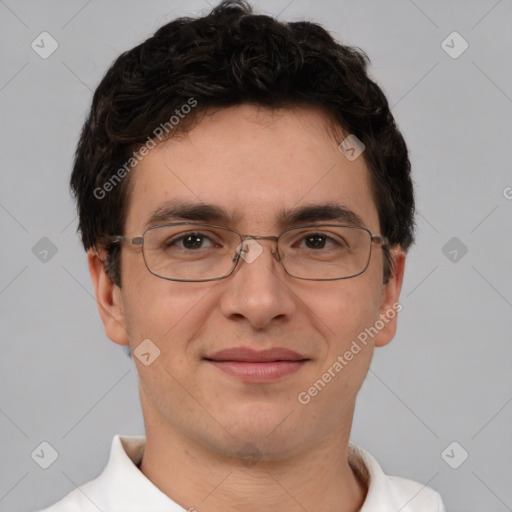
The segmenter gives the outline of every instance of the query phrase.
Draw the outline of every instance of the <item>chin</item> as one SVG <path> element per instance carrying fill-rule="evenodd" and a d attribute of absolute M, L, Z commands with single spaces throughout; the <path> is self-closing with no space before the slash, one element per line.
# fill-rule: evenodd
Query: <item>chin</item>
<path fill-rule="evenodd" d="M 297 443 L 299 436 L 297 430 L 299 425 L 291 423 L 297 421 L 298 415 L 294 413 L 291 407 L 286 408 L 281 404 L 270 404 L 260 405 L 248 404 L 244 407 L 238 408 L 230 419 L 220 420 L 221 423 L 231 435 L 228 441 L 238 444 L 252 443 L 262 448 L 266 447 L 266 451 L 282 451 L 289 442 Z M 305 426 L 302 421 L 300 427 Z"/>

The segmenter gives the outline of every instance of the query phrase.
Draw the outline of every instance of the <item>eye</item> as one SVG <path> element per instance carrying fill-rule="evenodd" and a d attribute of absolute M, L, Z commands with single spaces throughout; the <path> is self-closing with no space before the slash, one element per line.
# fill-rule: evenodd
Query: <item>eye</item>
<path fill-rule="evenodd" d="M 309 233 L 302 237 L 301 242 L 305 242 L 305 248 L 310 249 L 318 250 L 327 248 L 340 247 L 345 246 L 342 239 L 335 239 L 325 234 L 321 233 Z M 300 248 L 304 248 L 302 245 Z"/>
<path fill-rule="evenodd" d="M 165 245 L 167 249 L 168 248 L 175 246 L 179 248 L 191 250 L 195 250 L 204 248 L 209 247 L 213 247 L 218 246 L 218 244 L 214 244 L 209 236 L 203 233 L 197 232 L 189 232 L 177 237 L 171 238 L 167 240 Z M 206 241 L 208 243 L 205 245 Z"/>
<path fill-rule="evenodd" d="M 327 237 L 323 235 L 319 234 L 313 234 L 311 235 L 307 235 L 304 239 L 306 244 L 308 248 L 320 249 L 324 248 L 327 242 Z"/>

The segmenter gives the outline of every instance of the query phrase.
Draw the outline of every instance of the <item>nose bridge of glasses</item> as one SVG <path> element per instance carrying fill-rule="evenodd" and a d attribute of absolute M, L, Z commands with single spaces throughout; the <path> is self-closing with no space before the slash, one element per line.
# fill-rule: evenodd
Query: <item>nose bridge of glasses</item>
<path fill-rule="evenodd" d="M 238 247 L 235 255 L 233 261 L 241 256 L 247 261 L 251 260 L 252 261 L 264 251 L 263 245 L 257 241 L 268 240 L 272 241 L 271 252 L 274 257 L 280 262 L 280 256 L 277 250 L 277 243 L 280 237 L 276 236 L 247 235 L 241 235 L 242 240 Z M 251 257 L 248 253 L 252 252 Z"/>
<path fill-rule="evenodd" d="M 279 238 L 278 236 L 271 236 L 251 235 L 242 235 L 242 240 L 244 241 L 253 239 L 254 240 L 271 240 L 275 242 L 277 242 Z"/>

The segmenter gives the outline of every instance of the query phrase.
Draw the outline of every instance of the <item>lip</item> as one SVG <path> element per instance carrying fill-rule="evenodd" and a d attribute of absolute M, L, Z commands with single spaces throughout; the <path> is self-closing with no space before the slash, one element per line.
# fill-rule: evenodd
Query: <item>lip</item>
<path fill-rule="evenodd" d="M 259 351 L 242 347 L 222 350 L 204 358 L 207 362 L 226 373 L 248 382 L 263 382 L 277 380 L 298 371 L 309 359 L 299 353 L 283 348 L 275 348 Z"/>

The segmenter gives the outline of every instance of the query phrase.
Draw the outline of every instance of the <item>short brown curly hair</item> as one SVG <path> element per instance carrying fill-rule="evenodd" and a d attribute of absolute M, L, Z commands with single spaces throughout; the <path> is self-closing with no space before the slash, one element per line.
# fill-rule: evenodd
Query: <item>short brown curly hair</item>
<path fill-rule="evenodd" d="M 397 127 L 383 92 L 367 75 L 368 57 L 362 50 L 337 43 L 322 26 L 307 21 L 286 23 L 264 15 L 256 15 L 244 0 L 230 0 L 222 2 L 204 17 L 177 19 L 163 26 L 150 38 L 117 58 L 95 91 L 90 112 L 83 128 L 76 152 L 70 184 L 77 203 L 80 230 L 85 250 L 94 247 L 106 249 L 108 254 L 106 268 L 114 283 L 121 287 L 120 248 L 107 242 L 109 235 L 123 234 L 131 183 L 127 163 L 144 144 L 155 139 L 155 128 L 168 122 L 173 115 L 193 98 L 197 106 L 167 134 L 167 138 L 187 130 L 205 109 L 251 103 L 270 108 L 292 107 L 301 105 L 316 106 L 326 110 L 344 130 L 357 136 L 365 145 L 364 157 L 369 169 L 372 192 L 379 216 L 381 232 L 391 243 L 407 250 L 414 241 L 414 198 L 407 147 Z M 388 280 L 393 267 L 388 249 L 384 253 L 384 283 Z M 117 171 L 120 185 L 111 182 Z"/>

